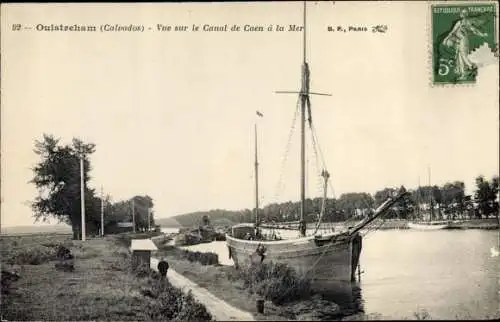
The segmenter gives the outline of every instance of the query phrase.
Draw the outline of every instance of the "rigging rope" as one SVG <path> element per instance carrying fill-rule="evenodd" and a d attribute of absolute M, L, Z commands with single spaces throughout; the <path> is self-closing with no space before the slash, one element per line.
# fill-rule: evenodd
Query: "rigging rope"
<path fill-rule="evenodd" d="M 328 171 L 325 160 L 324 155 L 321 148 L 316 131 L 316 130 L 312 121 L 312 115 L 310 99 L 308 97 L 307 100 L 308 106 L 309 122 L 309 126 L 311 130 L 311 134 L 313 145 L 314 151 L 316 158 L 319 156 L 324 170 Z M 328 185 L 332 192 L 333 198 L 335 198 L 335 191 L 330 181 L 329 180 Z M 318 169 L 319 168 L 319 164 L 317 164 Z M 319 183 L 322 184 L 322 182 Z"/>
<path fill-rule="evenodd" d="M 316 162 L 316 171 L 318 171 L 318 174 L 321 172 L 319 168 L 320 168 L 319 159 L 320 158 L 324 170 L 328 171 L 326 165 L 325 158 L 323 152 L 319 143 L 318 137 L 315 126 L 312 121 L 312 115 L 310 99 L 307 97 L 308 115 L 308 121 L 311 132 L 311 134 L 313 149 Z M 373 208 L 366 200 L 362 199 L 361 201 L 364 205 L 364 209 L 371 209 Z M 335 198 L 335 191 L 332 185 L 331 181 L 328 181 L 328 185 L 332 192 L 333 198 Z M 322 187 L 322 181 L 320 176 L 318 175 L 318 182 L 320 187 Z M 351 217 L 350 219 L 355 219 Z"/>
<path fill-rule="evenodd" d="M 295 112 L 293 117 L 292 124 L 288 137 L 287 143 L 281 165 L 280 173 L 278 183 L 276 187 L 276 190 L 274 198 L 277 202 L 279 196 L 280 196 L 282 185 L 284 168 L 286 162 L 288 157 L 288 155 L 290 148 L 293 133 L 295 128 L 297 116 L 298 116 L 299 110 L 300 99 L 297 99 Z"/>

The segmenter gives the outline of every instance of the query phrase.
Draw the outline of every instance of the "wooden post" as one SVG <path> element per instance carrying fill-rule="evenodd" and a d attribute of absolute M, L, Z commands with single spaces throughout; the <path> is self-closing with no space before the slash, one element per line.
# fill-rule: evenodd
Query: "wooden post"
<path fill-rule="evenodd" d="M 101 237 L 104 237 L 104 197 L 102 184 L 101 186 Z"/>
<path fill-rule="evenodd" d="M 255 149 L 255 160 L 254 164 L 255 170 L 254 168 L 255 174 L 255 223 L 258 224 L 259 222 L 258 214 L 259 206 L 259 202 L 258 181 L 258 156 L 257 135 L 257 125 L 256 123 L 254 129 Z"/>
<path fill-rule="evenodd" d="M 150 226 L 151 220 L 150 218 L 151 214 L 151 208 L 148 207 L 148 232 L 152 231 L 151 230 L 151 224 Z"/>
<path fill-rule="evenodd" d="M 81 240 L 84 241 L 86 240 L 86 236 L 85 217 L 85 206 L 84 185 L 84 155 L 85 154 L 81 153 L 80 158 L 80 171 L 81 199 L 81 227 L 82 225 L 81 234 Z"/>
<path fill-rule="evenodd" d="M 133 198 L 131 202 L 132 204 L 132 216 L 133 226 L 133 230 L 134 234 L 136 232 L 135 217 L 135 203 Z"/>

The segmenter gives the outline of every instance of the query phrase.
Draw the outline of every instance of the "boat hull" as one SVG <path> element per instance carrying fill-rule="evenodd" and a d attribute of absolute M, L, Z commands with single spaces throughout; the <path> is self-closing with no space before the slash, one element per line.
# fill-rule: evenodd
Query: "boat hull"
<path fill-rule="evenodd" d="M 229 248 L 231 258 L 237 268 L 247 268 L 253 263 L 280 262 L 294 268 L 300 276 L 307 276 L 311 278 L 311 286 L 316 291 L 329 291 L 343 287 L 348 287 L 354 278 L 361 250 L 361 241 L 353 247 L 353 240 L 352 236 L 339 237 L 318 243 L 313 236 L 287 240 L 273 241 L 260 241 L 239 239 L 226 235 L 226 242 Z M 263 257 L 258 254 L 257 248 L 262 246 L 266 249 Z"/>
<path fill-rule="evenodd" d="M 447 223 L 432 224 L 426 223 L 410 223 L 412 222 L 408 223 L 408 227 L 412 229 L 425 230 L 439 230 L 448 228 L 449 224 Z"/>

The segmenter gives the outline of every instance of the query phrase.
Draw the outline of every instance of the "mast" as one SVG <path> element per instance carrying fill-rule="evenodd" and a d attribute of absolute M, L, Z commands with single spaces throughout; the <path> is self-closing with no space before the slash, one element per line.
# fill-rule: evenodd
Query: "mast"
<path fill-rule="evenodd" d="M 301 150 L 300 154 L 301 164 L 300 189 L 300 213 L 299 230 L 302 236 L 305 236 L 306 232 L 306 224 L 304 219 L 306 214 L 305 203 L 305 159 L 305 133 L 306 113 L 306 109 L 310 110 L 310 104 L 309 95 L 316 95 L 331 96 L 331 94 L 312 92 L 310 92 L 310 74 L 308 64 L 306 58 L 307 58 L 306 53 L 306 1 L 304 1 L 303 14 L 303 61 L 301 71 L 301 88 L 299 92 L 295 91 L 276 91 L 276 93 L 288 94 L 290 93 L 299 94 L 301 117 Z"/>
<path fill-rule="evenodd" d="M 306 59 L 306 1 L 304 1 L 303 16 L 303 57 L 301 93 L 300 92 L 301 100 L 300 98 L 301 106 L 301 167 L 300 190 L 301 201 L 300 212 L 300 232 L 303 237 L 306 233 L 306 225 L 304 220 L 306 211 L 305 206 L 305 132 L 306 110 L 306 104 L 308 103 L 309 89 L 309 74 L 308 65 Z"/>
<path fill-rule="evenodd" d="M 258 153 L 257 138 L 257 124 L 255 124 L 255 129 L 254 127 L 255 133 L 255 161 L 254 165 L 255 169 L 255 222 L 258 226 L 259 221 L 258 216 L 259 203 L 258 184 L 258 156 L 257 158 Z"/>

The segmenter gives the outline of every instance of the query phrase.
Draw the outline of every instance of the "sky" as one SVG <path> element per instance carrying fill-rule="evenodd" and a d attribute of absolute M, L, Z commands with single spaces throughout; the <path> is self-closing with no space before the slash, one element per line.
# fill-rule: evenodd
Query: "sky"
<path fill-rule="evenodd" d="M 154 199 L 156 217 L 169 217 L 184 213 L 218 208 L 231 209 L 253 208 L 254 202 L 254 124 L 258 125 L 260 199 L 263 204 L 299 199 L 299 123 L 295 126 L 289 151 L 285 153 L 297 101 L 297 95 L 275 94 L 280 90 L 299 90 L 302 58 L 302 32 L 286 31 L 291 24 L 302 25 L 302 3 L 240 3 L 126 4 L 2 4 L 1 166 L 2 226 L 28 225 L 33 223 L 32 212 L 25 202 L 34 199 L 38 191 L 29 182 L 33 175 L 31 169 L 38 160 L 33 151 L 34 141 L 46 133 L 59 137 L 64 144 L 76 137 L 96 144 L 96 151 L 91 157 L 92 166 L 90 186 L 109 194 L 116 201 L 147 194 Z M 311 91 L 329 93 L 333 96 L 311 96 L 313 120 L 334 191 L 329 191 L 329 197 L 348 192 L 374 192 L 385 187 L 415 187 L 428 184 L 428 168 L 431 172 L 431 183 L 439 185 L 456 180 L 464 181 L 470 194 L 476 175 L 498 176 L 499 157 L 498 63 L 480 68 L 476 85 L 432 87 L 430 66 L 431 52 L 429 7 L 427 3 L 310 2 L 307 13 L 307 57 L 311 72 Z M 237 25 L 285 26 L 285 32 L 263 32 L 155 31 L 158 25 Z M 144 25 L 145 32 L 60 32 L 36 31 L 36 24 L 121 25 Z M 320 196 L 311 144 L 308 148 L 308 196 Z M 368 26 L 368 32 L 328 32 L 327 26 Z M 371 33 L 371 25 L 388 25 L 387 33 Z M 12 24 L 19 24 L 32 30 L 12 31 Z M 256 110 L 263 112 L 264 118 L 256 117 Z M 284 189 L 276 189 L 281 177 Z"/>

